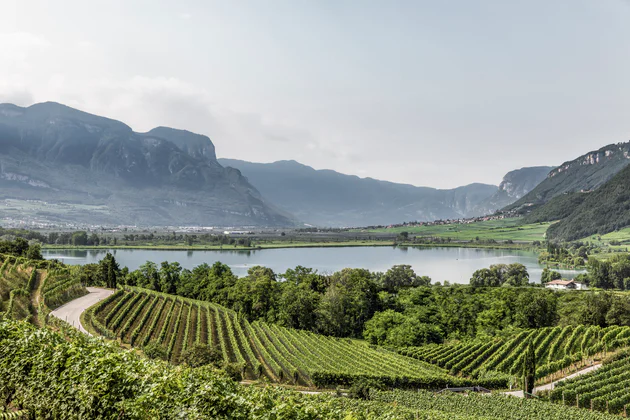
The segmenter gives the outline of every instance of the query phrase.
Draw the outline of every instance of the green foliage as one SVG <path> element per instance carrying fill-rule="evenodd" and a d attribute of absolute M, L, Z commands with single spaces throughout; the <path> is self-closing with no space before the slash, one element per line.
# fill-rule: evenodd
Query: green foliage
<path fill-rule="evenodd" d="M 153 359 L 168 360 L 167 349 L 163 346 L 159 344 L 155 343 L 150 343 L 145 346 L 142 349 L 144 353 L 148 358 Z"/>
<path fill-rule="evenodd" d="M 602 235 L 622 228 L 630 224 L 630 167 L 626 167 L 598 189 L 588 194 L 582 203 L 573 209 L 569 216 L 548 228 L 548 236 L 553 239 L 574 240 L 597 234 Z"/>
<path fill-rule="evenodd" d="M 523 389 L 525 397 L 528 398 L 533 394 L 536 376 L 536 363 L 535 348 L 530 337 L 527 343 L 526 351 L 523 360 Z"/>
<path fill-rule="evenodd" d="M 180 362 L 184 363 L 192 367 L 198 367 L 207 365 L 220 366 L 222 359 L 222 353 L 216 348 L 203 343 L 196 343 L 191 347 L 184 350 L 179 358 Z"/>
<path fill-rule="evenodd" d="M 401 313 L 391 310 L 387 310 L 383 312 L 377 312 L 365 325 L 364 336 L 370 343 L 375 344 L 395 347 L 418 346 L 431 343 L 439 343 L 443 341 L 443 333 L 439 327 L 434 325 L 420 322 L 417 318 L 407 316 Z"/>
<path fill-rule="evenodd" d="M 481 269 L 474 272 L 470 280 L 470 285 L 474 287 L 496 287 L 505 285 L 508 286 L 527 286 L 529 282 L 529 275 L 524 265 L 517 263 L 507 265 L 501 264 L 491 265 L 489 269 Z"/>
<path fill-rule="evenodd" d="M 366 400 L 370 399 L 370 394 L 375 391 L 381 391 L 385 389 L 385 385 L 381 382 L 377 380 L 373 379 L 365 378 L 359 378 L 353 382 L 349 390 L 349 396 L 353 398 L 357 398 L 361 399 Z"/>
<path fill-rule="evenodd" d="M 559 272 L 551 270 L 547 268 L 544 268 L 541 277 L 541 282 L 543 283 L 547 283 L 554 280 L 558 280 L 562 278 L 562 276 Z"/>

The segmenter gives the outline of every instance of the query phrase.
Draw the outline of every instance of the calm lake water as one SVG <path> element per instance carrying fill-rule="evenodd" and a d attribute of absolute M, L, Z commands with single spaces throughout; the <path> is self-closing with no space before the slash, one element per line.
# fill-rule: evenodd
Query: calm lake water
<path fill-rule="evenodd" d="M 269 267 L 277 273 L 282 273 L 299 265 L 315 269 L 322 273 L 332 273 L 347 267 L 354 268 L 364 268 L 374 271 L 385 271 L 395 264 L 410 264 L 418 275 L 428 275 L 435 282 L 448 280 L 452 283 L 467 283 L 475 270 L 488 267 L 493 264 L 503 263 L 507 264 L 517 262 L 525 265 L 530 275 L 530 281 L 540 282 L 543 267 L 537 263 L 537 255 L 532 252 L 523 251 L 465 248 L 406 248 L 384 247 L 301 248 L 274 249 L 245 251 L 216 251 L 144 250 L 111 250 L 121 267 L 126 266 L 133 271 L 148 260 L 158 263 L 165 261 L 178 262 L 185 268 L 191 269 L 203 263 L 213 264 L 217 260 L 230 266 L 235 274 L 239 276 L 245 275 L 250 267 L 258 265 Z M 56 258 L 68 264 L 96 263 L 105 256 L 107 250 L 43 250 L 44 257 L 49 259 Z M 582 271 L 559 270 L 565 278 L 572 278 Z"/>

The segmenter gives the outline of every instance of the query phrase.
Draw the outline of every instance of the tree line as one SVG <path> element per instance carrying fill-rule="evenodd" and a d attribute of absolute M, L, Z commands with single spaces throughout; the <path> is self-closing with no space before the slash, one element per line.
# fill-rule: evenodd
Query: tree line
<path fill-rule="evenodd" d="M 299 266 L 279 274 L 268 268 L 259 266 L 250 268 L 246 276 L 237 277 L 227 265 L 218 262 L 211 265 L 203 264 L 191 270 L 185 269 L 177 262 L 145 263 L 137 270 L 120 269 L 111 254 L 98 264 L 83 265 L 81 277 L 86 284 L 102 285 L 125 284 L 220 304 L 233 310 L 250 321 L 259 320 L 337 337 L 364 338 L 374 344 L 397 347 L 439 343 L 445 340 L 507 334 L 517 328 L 535 328 L 560 325 L 630 325 L 630 298 L 609 293 L 559 293 L 529 284 L 527 270 L 521 264 L 497 265 L 482 270 L 484 282 L 478 284 L 474 274 L 470 285 L 431 286 L 431 278 L 417 275 L 409 265 L 397 265 L 383 273 L 347 268 L 330 275 L 321 274 L 312 269 Z"/>

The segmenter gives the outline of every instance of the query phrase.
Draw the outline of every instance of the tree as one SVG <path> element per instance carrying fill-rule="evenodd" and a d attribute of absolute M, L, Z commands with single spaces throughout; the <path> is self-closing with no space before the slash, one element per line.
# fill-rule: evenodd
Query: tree
<path fill-rule="evenodd" d="M 529 282 L 529 275 L 526 268 L 523 264 L 517 263 L 513 263 L 508 265 L 502 279 L 502 284 L 506 284 L 517 287 L 522 286 L 527 286 Z"/>
<path fill-rule="evenodd" d="M 71 242 L 72 240 L 72 245 L 77 246 L 82 246 L 87 245 L 88 239 L 87 232 L 83 231 L 73 232 Z"/>
<path fill-rule="evenodd" d="M 536 376 L 536 363 L 535 348 L 531 337 L 528 341 L 525 356 L 523 362 L 523 390 L 525 398 L 529 398 L 533 395 L 534 387 Z"/>
<path fill-rule="evenodd" d="M 25 257 L 30 260 L 42 260 L 43 258 L 42 254 L 41 253 L 41 246 L 38 244 L 31 244 L 26 252 Z"/>
<path fill-rule="evenodd" d="M 525 328 L 540 328 L 554 325 L 558 318 L 557 311 L 557 295 L 551 291 L 547 290 L 539 290 L 534 289 L 526 291 L 528 293 L 521 293 L 516 300 L 516 306 L 515 323 L 518 327 Z"/>
<path fill-rule="evenodd" d="M 431 280 L 428 276 L 418 277 L 410 265 L 395 265 L 384 274 L 385 275 L 380 276 L 380 286 L 389 292 L 395 292 L 402 288 L 424 286 L 429 286 Z"/>
<path fill-rule="evenodd" d="M 470 285 L 475 287 L 498 286 L 500 281 L 495 272 L 487 268 L 483 268 L 475 271 L 472 276 L 470 280 Z"/>
<path fill-rule="evenodd" d="M 107 288 L 116 288 L 117 284 L 118 277 L 120 273 L 120 268 L 113 255 L 109 251 L 104 258 L 99 262 L 99 272 L 100 280 L 105 284 Z"/>
<path fill-rule="evenodd" d="M 333 274 L 330 278 L 330 284 L 320 300 L 318 311 L 318 326 L 323 333 L 336 336 L 350 336 L 359 337 L 362 333 L 365 322 L 369 320 L 378 308 L 379 301 L 378 296 L 378 287 L 371 274 L 368 270 L 347 268 Z"/>
<path fill-rule="evenodd" d="M 182 269 L 181 265 L 177 262 L 169 263 L 165 261 L 161 263 L 159 275 L 160 290 L 164 293 L 174 294 L 176 291 Z"/>
<path fill-rule="evenodd" d="M 544 284 L 554 280 L 558 280 L 562 278 L 562 276 L 559 272 L 551 270 L 548 268 L 544 268 L 541 277 L 541 282 Z"/>

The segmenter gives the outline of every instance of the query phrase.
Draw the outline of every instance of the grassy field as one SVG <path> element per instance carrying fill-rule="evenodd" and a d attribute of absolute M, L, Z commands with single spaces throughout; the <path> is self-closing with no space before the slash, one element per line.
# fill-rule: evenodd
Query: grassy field
<path fill-rule="evenodd" d="M 500 220 L 483 221 L 467 224 L 456 224 L 410 227 L 403 227 L 376 229 L 370 232 L 376 232 L 399 233 L 405 231 L 411 234 L 421 236 L 447 238 L 457 241 L 467 241 L 477 239 L 484 240 L 493 239 L 499 241 L 509 240 L 523 242 L 532 242 L 536 240 L 543 241 L 545 237 L 546 230 L 551 223 L 521 224 L 520 219 L 506 219 Z"/>

